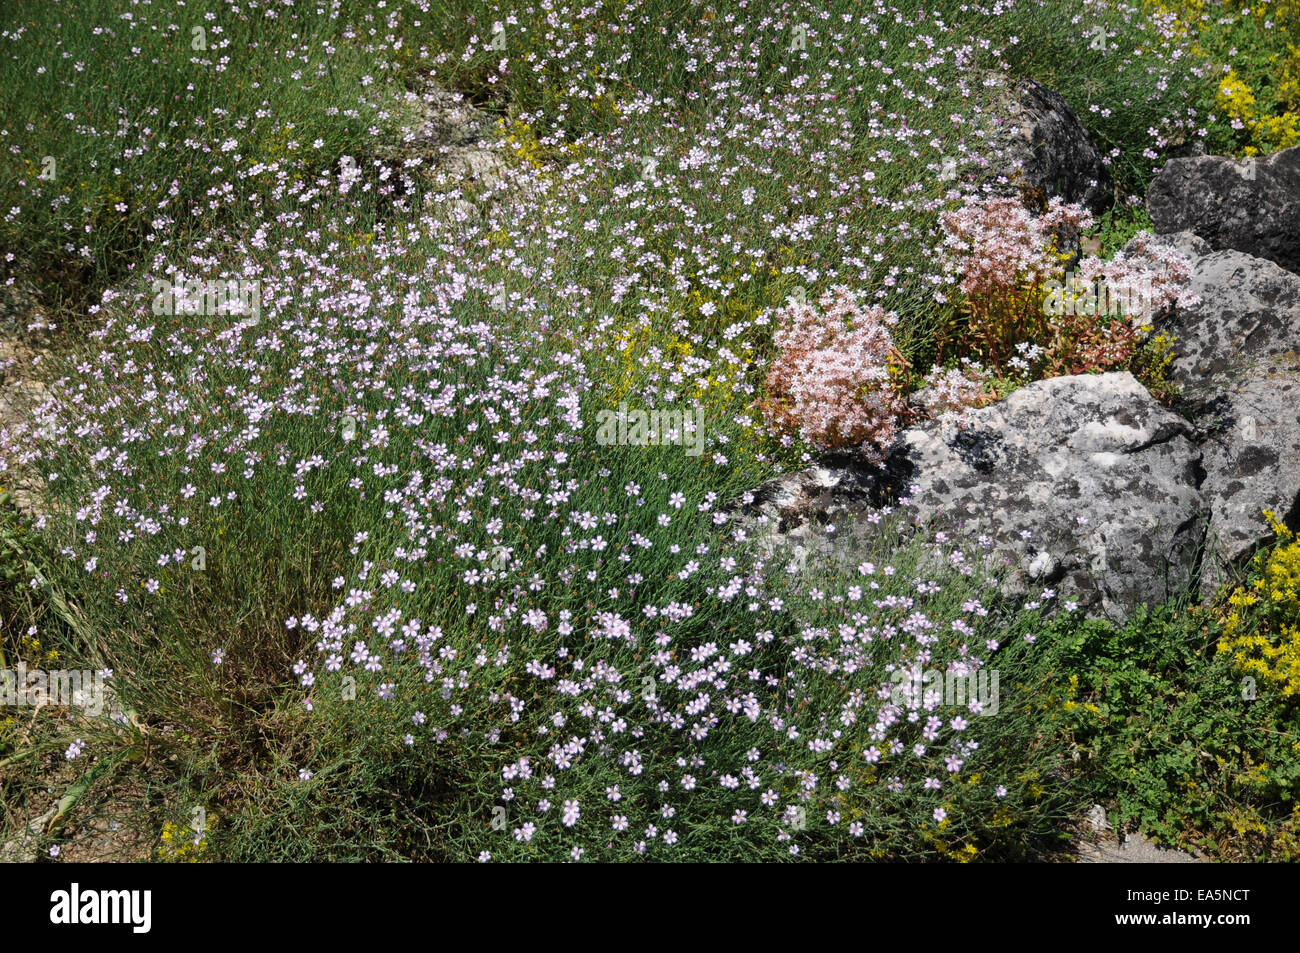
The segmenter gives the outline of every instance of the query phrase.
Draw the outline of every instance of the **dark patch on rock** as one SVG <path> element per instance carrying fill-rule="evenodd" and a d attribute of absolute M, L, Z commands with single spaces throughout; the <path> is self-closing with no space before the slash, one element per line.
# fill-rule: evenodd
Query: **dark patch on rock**
<path fill-rule="evenodd" d="M 1000 457 L 1001 440 L 997 434 L 963 429 L 957 432 L 950 442 L 957 455 L 969 466 L 980 473 L 991 473 Z"/>

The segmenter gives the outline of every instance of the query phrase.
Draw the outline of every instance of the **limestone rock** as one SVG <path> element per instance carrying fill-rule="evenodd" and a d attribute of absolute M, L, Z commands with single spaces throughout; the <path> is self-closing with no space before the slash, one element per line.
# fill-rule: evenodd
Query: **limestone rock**
<path fill-rule="evenodd" d="M 1158 232 L 1189 230 L 1206 240 L 1214 250 L 1235 250 L 1273 262 L 1294 273 L 1300 273 L 1300 145 L 1261 159 L 1234 160 L 1223 156 L 1197 156 L 1170 160 L 1148 188 L 1147 208 Z"/>
<path fill-rule="evenodd" d="M 1170 376 L 1184 391 L 1183 411 L 1199 430 L 1205 475 L 1202 488 L 1211 511 L 1210 544 L 1202 576 L 1202 592 L 1208 598 L 1218 586 L 1232 580 L 1256 546 L 1273 536 L 1262 513 L 1269 509 L 1294 528 L 1300 517 L 1300 278 L 1265 260 L 1235 251 L 1218 251 L 1194 259 L 1190 287 L 1202 299 L 1198 306 L 1173 312 L 1159 325 L 1177 336 Z"/>
<path fill-rule="evenodd" d="M 850 525 L 853 514 L 896 499 L 906 487 L 918 520 L 968 536 L 988 535 L 995 553 L 1011 563 L 1008 591 L 1025 593 L 1051 586 L 1092 613 L 1121 621 L 1139 603 L 1159 602 L 1185 591 L 1192 581 L 1208 515 L 1201 492 L 1200 454 L 1190 424 L 1155 401 L 1132 375 L 1126 372 L 1054 378 L 1028 385 L 997 404 L 969 412 L 966 425 L 950 417 L 904 430 L 881 469 L 872 468 L 844 452 L 823 457 L 814 468 L 778 478 L 760 488 L 739 512 L 772 541 L 792 545 L 800 558 L 817 549 L 852 559 L 865 524 L 828 535 L 823 528 L 837 521 Z"/>

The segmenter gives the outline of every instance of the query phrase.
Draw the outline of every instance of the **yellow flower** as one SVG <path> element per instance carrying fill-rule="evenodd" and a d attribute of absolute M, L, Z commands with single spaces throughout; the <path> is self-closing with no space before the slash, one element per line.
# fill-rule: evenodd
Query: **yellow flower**
<path fill-rule="evenodd" d="M 1300 543 L 1272 511 L 1263 513 L 1278 540 L 1272 549 L 1260 554 L 1255 561 L 1256 578 L 1246 587 L 1239 587 L 1229 597 L 1226 603 L 1234 609 L 1223 616 L 1224 637 L 1219 642 L 1218 653 L 1233 655 L 1239 671 L 1258 678 L 1266 684 L 1279 689 L 1284 697 L 1300 695 Z"/>

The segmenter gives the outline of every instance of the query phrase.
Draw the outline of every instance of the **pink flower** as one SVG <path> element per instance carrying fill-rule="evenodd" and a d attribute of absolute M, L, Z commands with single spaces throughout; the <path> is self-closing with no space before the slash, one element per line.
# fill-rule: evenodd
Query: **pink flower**
<path fill-rule="evenodd" d="M 900 403 L 890 381 L 890 361 L 899 359 L 889 328 L 898 318 L 878 307 L 862 307 L 847 286 L 836 286 L 815 305 L 793 302 L 778 311 L 778 328 L 773 339 L 780 351 L 769 370 L 766 383 L 770 398 L 760 404 L 770 427 L 779 432 L 795 433 L 813 446 L 823 448 L 861 442 L 868 455 L 880 460 L 880 449 L 889 446 L 896 434 Z"/>

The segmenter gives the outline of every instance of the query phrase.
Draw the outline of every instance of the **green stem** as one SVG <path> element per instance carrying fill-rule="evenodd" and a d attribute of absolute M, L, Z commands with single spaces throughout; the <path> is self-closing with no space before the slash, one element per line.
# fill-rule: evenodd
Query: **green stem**
<path fill-rule="evenodd" d="M 3 760 L 0 760 L 0 770 L 1 770 L 28 758 L 42 750 L 42 746 L 34 746 L 25 749 Z"/>
<path fill-rule="evenodd" d="M 46 826 L 46 834 L 53 834 L 61 827 L 70 812 L 97 781 L 123 758 L 123 753 L 119 753 L 116 757 L 105 758 L 91 768 L 68 788 L 58 803 L 55 815 Z"/>

